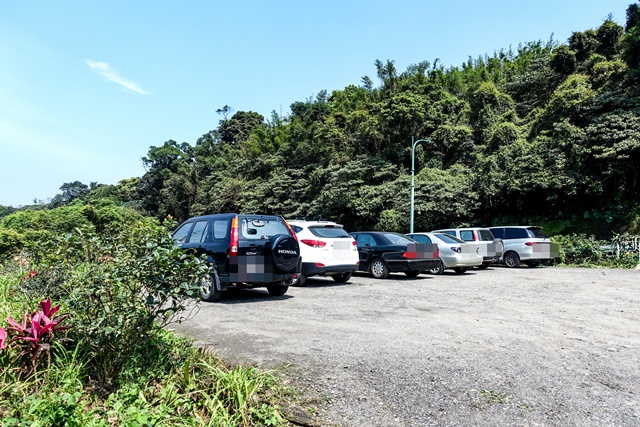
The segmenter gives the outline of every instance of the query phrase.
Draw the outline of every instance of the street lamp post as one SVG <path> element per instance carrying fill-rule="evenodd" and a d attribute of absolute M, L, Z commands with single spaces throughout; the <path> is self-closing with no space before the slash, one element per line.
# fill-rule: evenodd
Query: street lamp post
<path fill-rule="evenodd" d="M 412 136 L 412 152 L 411 159 L 412 163 L 411 172 L 411 193 L 410 216 L 410 233 L 414 233 L 414 192 L 415 184 L 414 186 L 415 164 L 415 151 L 416 145 L 420 142 L 426 142 L 430 143 L 432 141 L 428 139 L 421 139 L 414 141 L 414 138 Z"/>

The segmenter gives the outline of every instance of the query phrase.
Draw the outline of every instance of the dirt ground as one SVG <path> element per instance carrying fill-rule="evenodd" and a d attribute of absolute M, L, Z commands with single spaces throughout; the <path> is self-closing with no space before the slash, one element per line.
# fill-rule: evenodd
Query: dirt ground
<path fill-rule="evenodd" d="M 482 271 L 473 270 L 461 275 L 446 271 L 442 276 L 421 275 L 414 280 L 398 273 L 383 281 L 364 275 L 354 276 L 348 284 L 337 284 L 328 278 L 309 279 L 304 287 L 291 287 L 283 297 L 270 297 L 264 289 L 232 292 L 221 303 L 203 303 L 191 319 L 169 327 L 196 339 L 196 344 L 209 347 L 228 362 L 254 365 L 279 372 L 298 392 L 297 402 L 314 425 L 356 427 L 381 426 L 640 426 L 640 270 L 581 269 L 541 267 L 512 269 L 497 267 Z"/>

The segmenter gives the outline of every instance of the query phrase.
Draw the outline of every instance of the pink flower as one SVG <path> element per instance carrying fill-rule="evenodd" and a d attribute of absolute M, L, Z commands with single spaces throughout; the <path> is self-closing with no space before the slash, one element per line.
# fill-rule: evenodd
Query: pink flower
<path fill-rule="evenodd" d="M 4 328 L 0 328 L 0 350 L 2 350 L 4 348 L 6 340 L 7 340 L 7 332 Z"/>

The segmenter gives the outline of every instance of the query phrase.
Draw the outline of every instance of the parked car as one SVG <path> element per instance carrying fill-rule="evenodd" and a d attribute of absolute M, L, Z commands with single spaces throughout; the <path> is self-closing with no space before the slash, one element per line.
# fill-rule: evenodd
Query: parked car
<path fill-rule="evenodd" d="M 469 243 L 448 234 L 438 233 L 430 233 L 423 232 L 419 233 L 406 234 L 410 237 L 420 243 L 427 244 L 437 244 L 439 251 L 439 262 L 438 266 L 432 269 L 428 270 L 431 274 L 442 274 L 445 269 L 451 269 L 459 274 L 465 273 L 469 268 L 481 266 L 483 262 L 483 257 L 480 250 L 480 245 L 475 243 Z"/>
<path fill-rule="evenodd" d="M 274 215 L 250 215 L 231 213 L 223 213 L 190 218 L 179 226 L 173 233 L 173 243 L 185 250 L 193 251 L 198 254 L 205 254 L 212 267 L 210 277 L 201 279 L 200 297 L 205 301 L 218 301 L 230 287 L 266 287 L 269 293 L 277 296 L 284 295 L 301 272 L 300 248 L 295 234 L 282 217 Z"/>
<path fill-rule="evenodd" d="M 359 257 L 356 242 L 344 229 L 342 225 L 328 221 L 317 221 L 287 220 L 297 236 L 299 242 L 302 261 L 302 273 L 298 278 L 296 285 L 303 285 L 308 277 L 319 275 L 324 276 L 330 276 L 335 282 L 342 283 L 347 282 L 351 277 L 353 272 L 358 271 Z"/>
<path fill-rule="evenodd" d="M 434 244 L 421 244 L 403 234 L 390 232 L 378 232 L 367 231 L 350 233 L 356 241 L 359 255 L 359 271 L 368 272 L 376 278 L 387 278 L 391 272 L 403 272 L 410 277 L 416 277 L 423 271 L 431 270 L 439 265 L 439 257 L 438 246 Z"/>
<path fill-rule="evenodd" d="M 549 237 L 543 232 L 542 227 L 536 226 L 507 226 L 503 227 L 489 227 L 495 237 L 502 239 L 504 246 L 504 251 L 502 256 L 502 260 L 505 265 L 512 268 L 519 267 L 522 262 L 532 268 L 538 266 L 542 260 L 550 259 L 558 257 L 558 245 L 550 242 Z"/>
<path fill-rule="evenodd" d="M 472 242 L 477 243 L 480 247 L 480 251 L 483 256 L 483 263 L 477 268 L 485 269 L 494 263 L 500 263 L 503 250 L 503 244 L 502 239 L 495 237 L 489 228 L 473 227 L 468 227 L 466 228 L 455 228 L 435 230 L 432 233 L 444 233 L 458 238 L 466 242 Z"/>

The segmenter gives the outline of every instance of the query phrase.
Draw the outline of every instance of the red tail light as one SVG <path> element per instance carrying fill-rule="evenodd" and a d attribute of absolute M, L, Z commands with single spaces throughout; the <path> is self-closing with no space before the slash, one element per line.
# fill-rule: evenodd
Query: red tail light
<path fill-rule="evenodd" d="M 318 267 L 324 267 L 326 266 L 322 263 L 316 263 L 314 264 Z"/>
<path fill-rule="evenodd" d="M 534 242 L 525 242 L 525 245 L 530 247 L 534 245 L 536 243 Z"/>
<path fill-rule="evenodd" d="M 352 240 L 352 245 L 357 247 L 357 242 L 354 240 Z"/>
<path fill-rule="evenodd" d="M 402 257 L 409 259 L 415 259 L 417 254 L 415 253 L 417 252 L 404 252 L 402 255 Z"/>
<path fill-rule="evenodd" d="M 288 223 L 286 220 L 284 221 L 291 234 L 298 243 L 299 243 L 299 241 L 297 235 L 292 228 Z"/>
<path fill-rule="evenodd" d="M 309 239 L 302 239 L 301 242 L 309 246 L 316 248 L 320 248 L 326 246 L 326 242 L 321 241 L 317 240 Z"/>
<path fill-rule="evenodd" d="M 238 254 L 239 239 L 238 230 L 238 217 L 234 217 L 232 220 L 230 239 L 230 247 L 228 252 L 229 256 L 237 256 Z"/>

